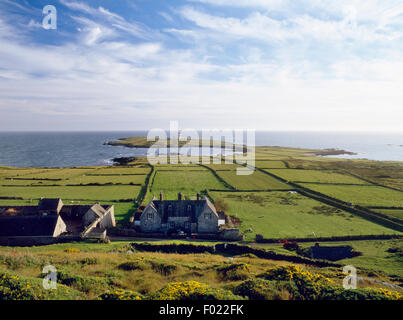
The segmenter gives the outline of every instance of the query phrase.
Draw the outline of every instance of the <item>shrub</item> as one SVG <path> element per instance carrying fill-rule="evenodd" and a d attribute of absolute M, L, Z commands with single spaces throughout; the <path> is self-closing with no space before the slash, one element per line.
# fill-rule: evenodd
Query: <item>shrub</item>
<path fill-rule="evenodd" d="M 79 261 L 80 264 L 85 265 L 94 265 L 99 263 L 98 259 L 94 257 L 94 258 L 87 257 Z"/>
<path fill-rule="evenodd" d="M 144 296 L 137 292 L 129 290 L 118 289 L 114 289 L 116 290 L 106 292 L 102 294 L 97 298 L 100 300 L 143 300 Z"/>
<path fill-rule="evenodd" d="M 250 269 L 250 265 L 245 263 L 238 263 L 236 264 L 231 264 L 231 265 L 220 268 L 217 269 L 217 272 L 222 279 L 225 280 L 235 281 L 240 280 L 245 280 L 249 277 Z"/>
<path fill-rule="evenodd" d="M 72 287 L 78 290 L 86 293 L 90 291 L 95 289 L 100 288 L 107 286 L 107 282 L 103 278 L 89 277 L 85 277 L 78 275 L 72 275 L 67 272 L 63 271 L 59 271 L 57 274 L 57 282 L 64 285 Z"/>
<path fill-rule="evenodd" d="M 162 262 L 158 262 L 152 261 L 151 264 L 152 269 L 160 273 L 165 276 L 170 275 L 176 271 L 177 270 L 177 266 L 176 265 Z"/>
<path fill-rule="evenodd" d="M 239 300 L 243 298 L 235 295 L 229 290 L 210 288 L 207 284 L 201 283 L 194 281 L 189 281 L 185 282 L 171 283 L 168 284 L 158 291 L 151 295 L 151 298 L 157 300 Z"/>
<path fill-rule="evenodd" d="M 252 300 L 278 300 L 284 298 L 282 295 L 282 290 L 278 284 L 278 282 L 271 281 L 260 279 L 251 279 L 243 282 L 234 288 L 233 292 L 237 295 L 247 297 Z"/>
<path fill-rule="evenodd" d="M 22 280 L 17 276 L 11 275 L 7 273 L 0 273 L 0 300 L 33 300 L 34 298 L 33 292 L 29 289 L 33 286 L 30 282 Z"/>
<path fill-rule="evenodd" d="M 299 300 L 385 300 L 402 299 L 402 297 L 399 293 L 383 289 L 364 289 L 346 290 L 342 287 L 337 285 L 331 280 L 323 275 L 311 273 L 302 269 L 297 266 L 282 266 L 267 271 L 257 277 L 269 280 L 274 280 L 287 281 L 285 288 L 290 292 L 294 299 Z"/>
<path fill-rule="evenodd" d="M 80 251 L 79 249 L 75 248 L 66 248 L 64 251 L 64 252 L 69 253 L 79 253 Z"/>
<path fill-rule="evenodd" d="M 140 270 L 144 270 L 146 265 L 145 265 L 144 261 L 140 260 L 132 261 L 130 261 L 123 263 L 118 266 L 119 269 L 127 271 Z"/>

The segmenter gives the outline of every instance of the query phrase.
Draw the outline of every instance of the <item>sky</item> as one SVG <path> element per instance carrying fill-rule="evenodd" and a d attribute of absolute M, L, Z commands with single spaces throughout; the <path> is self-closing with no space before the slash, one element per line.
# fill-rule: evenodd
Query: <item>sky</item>
<path fill-rule="evenodd" d="M 169 121 L 179 121 L 180 128 L 213 128 L 300 131 L 403 131 L 403 0 L 122 0 L 14 0 L 0 0 L 0 131 L 71 131 L 148 130 L 154 128 L 169 128 Z M 43 29 L 43 7 L 52 4 L 57 10 L 57 29 Z"/>

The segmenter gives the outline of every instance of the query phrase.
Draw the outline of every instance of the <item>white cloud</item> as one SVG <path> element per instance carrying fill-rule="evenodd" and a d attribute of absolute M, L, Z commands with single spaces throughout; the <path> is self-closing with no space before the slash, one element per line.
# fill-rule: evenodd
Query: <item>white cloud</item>
<path fill-rule="evenodd" d="M 320 129 L 335 130 L 367 129 L 400 130 L 403 113 L 401 104 L 403 100 L 402 83 L 403 66 L 400 52 L 391 46 L 383 58 L 365 59 L 359 56 L 341 57 L 330 63 L 327 69 L 317 68 L 315 60 L 310 57 L 299 59 L 266 59 L 267 40 L 298 39 L 304 43 L 308 37 L 329 38 L 339 43 L 346 38 L 375 40 L 367 27 L 349 25 L 345 21 L 329 22 L 304 14 L 281 22 L 261 12 L 250 13 L 246 18 L 218 17 L 188 7 L 179 12 L 199 26 L 189 30 L 171 29 L 173 33 L 206 37 L 183 49 L 169 48 L 157 33 L 136 22 L 130 22 L 109 10 L 84 6 L 77 2 L 68 2 L 71 8 L 93 17 L 74 16 L 81 28 L 78 39 L 61 45 L 42 46 L 26 41 L 26 37 L 13 32 L 13 27 L 0 19 L 0 128 L 12 129 L 21 124 L 34 129 L 86 129 L 100 130 L 111 129 L 143 129 L 168 126 L 170 120 L 179 120 L 182 127 L 247 127 L 259 129 Z M 226 54 L 225 49 L 211 52 L 210 35 L 217 38 L 220 45 L 237 37 L 256 40 L 252 46 L 248 41 L 235 62 L 212 62 L 214 53 Z M 129 29 L 138 32 L 137 26 L 148 35 L 132 43 L 120 36 Z M 4 37 L 10 32 L 14 35 L 12 39 Z M 282 53 L 289 48 L 285 46 L 278 50 Z M 354 9 L 349 17 L 354 20 Z"/>

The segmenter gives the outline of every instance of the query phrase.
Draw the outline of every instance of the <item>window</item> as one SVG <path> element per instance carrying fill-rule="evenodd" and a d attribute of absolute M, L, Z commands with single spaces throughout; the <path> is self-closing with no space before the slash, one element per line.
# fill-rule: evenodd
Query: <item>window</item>
<path fill-rule="evenodd" d="M 185 222 L 184 227 L 187 231 L 188 230 L 190 229 L 190 223 L 189 222 Z"/>
<path fill-rule="evenodd" d="M 189 205 L 187 207 L 187 212 L 190 213 L 191 213 L 192 209 L 192 207 L 193 206 Z"/>
<path fill-rule="evenodd" d="M 205 213 L 205 219 L 209 220 L 210 219 L 212 218 L 211 213 Z"/>
<path fill-rule="evenodd" d="M 170 222 L 169 225 L 171 229 L 174 229 L 175 227 L 175 222 Z"/>
<path fill-rule="evenodd" d="M 148 220 L 152 220 L 153 218 L 153 213 L 147 213 L 147 218 Z"/>

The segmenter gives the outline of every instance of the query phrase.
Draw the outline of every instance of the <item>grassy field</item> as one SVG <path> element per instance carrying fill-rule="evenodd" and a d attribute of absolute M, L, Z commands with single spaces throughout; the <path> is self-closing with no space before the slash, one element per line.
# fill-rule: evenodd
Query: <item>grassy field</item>
<path fill-rule="evenodd" d="M 262 169 L 272 169 L 270 168 L 277 169 L 283 169 L 287 168 L 284 162 L 283 161 L 273 160 L 268 161 L 266 160 L 259 160 L 255 161 L 255 166 Z"/>
<path fill-rule="evenodd" d="M 250 175 L 237 175 L 236 171 L 216 171 L 217 175 L 218 175 L 226 182 L 238 190 L 242 191 L 251 190 L 289 190 L 293 188 L 272 177 L 263 173 L 256 171 Z"/>
<path fill-rule="evenodd" d="M 403 203 L 403 192 L 397 191 L 382 187 L 376 186 L 361 186 L 339 185 L 322 185 L 318 184 L 302 183 L 301 185 L 305 187 L 344 201 L 363 206 L 401 206 Z"/>
<path fill-rule="evenodd" d="M 241 220 L 240 230 L 246 234 L 246 239 L 253 240 L 256 234 L 261 234 L 266 238 L 299 237 L 310 237 L 314 236 L 321 237 L 352 235 L 389 234 L 396 234 L 397 232 L 387 228 L 380 226 L 356 216 L 338 209 L 325 205 L 314 200 L 295 193 L 285 192 L 261 192 L 257 193 L 249 192 L 209 192 L 214 200 L 222 199 L 228 206 L 227 213 Z"/>
<path fill-rule="evenodd" d="M 147 201 L 151 199 L 153 195 L 158 196 L 162 190 L 165 199 L 170 199 L 172 200 L 177 199 L 178 192 L 181 192 L 184 197 L 193 198 L 197 196 L 195 194 L 203 192 L 207 189 L 228 190 L 209 170 L 197 171 L 163 171 L 157 170 L 155 176 Z"/>
<path fill-rule="evenodd" d="M 104 201 L 126 199 L 136 199 L 140 190 L 140 186 L 120 186 L 63 186 L 47 187 L 48 186 L 41 187 L 32 187 L 20 186 L 5 188 L 0 188 L 0 197 L 13 197 L 27 199 L 38 199 L 42 197 L 53 198 L 60 198 L 66 200 L 99 200 Z"/>
<path fill-rule="evenodd" d="M 264 170 L 289 181 L 296 182 L 307 182 L 322 183 L 345 184 L 354 184 L 365 185 L 369 183 L 367 182 L 347 174 L 342 174 L 334 171 L 320 170 L 311 170 L 307 169 L 303 170 L 299 169 L 287 169 L 281 170 L 272 169 L 268 170 Z"/>

